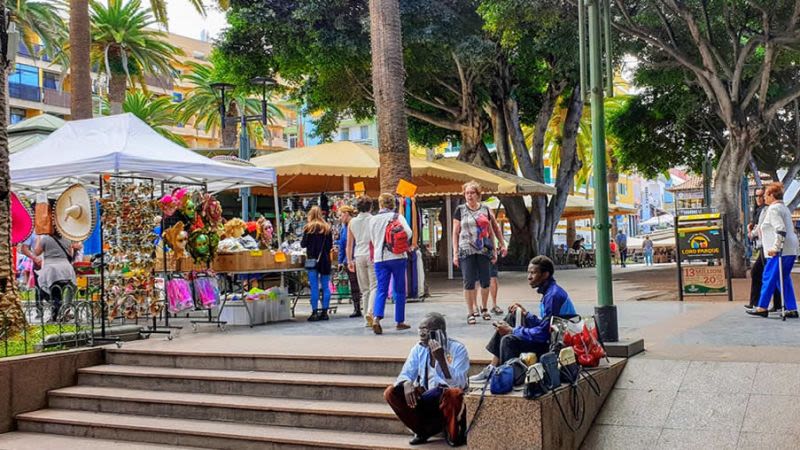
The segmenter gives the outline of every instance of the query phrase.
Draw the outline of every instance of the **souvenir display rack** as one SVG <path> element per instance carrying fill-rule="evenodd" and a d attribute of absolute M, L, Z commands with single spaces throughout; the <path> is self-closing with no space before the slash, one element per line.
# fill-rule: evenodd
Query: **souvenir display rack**
<path fill-rule="evenodd" d="M 303 226 L 306 224 L 308 211 L 314 206 L 321 206 L 327 222 L 331 224 L 334 235 L 334 243 L 337 239 L 341 223 L 336 212 L 340 206 L 345 204 L 355 207 L 357 198 L 353 191 L 340 191 L 338 192 L 328 192 L 309 194 L 301 194 L 285 196 L 281 202 L 282 208 L 280 215 L 282 222 L 281 230 L 284 234 L 281 238 L 282 242 L 287 240 L 290 244 L 301 239 Z"/>
<path fill-rule="evenodd" d="M 157 315 L 164 306 L 155 288 L 155 237 L 152 231 L 156 224 L 155 220 L 158 213 L 154 198 L 155 183 L 152 178 L 114 175 L 101 175 L 99 183 L 99 192 L 102 218 L 99 222 L 101 229 L 100 275 L 101 337 L 106 338 L 106 324 L 118 318 L 135 319 L 152 316 L 154 325 L 143 333 L 170 333 L 157 329 Z"/>

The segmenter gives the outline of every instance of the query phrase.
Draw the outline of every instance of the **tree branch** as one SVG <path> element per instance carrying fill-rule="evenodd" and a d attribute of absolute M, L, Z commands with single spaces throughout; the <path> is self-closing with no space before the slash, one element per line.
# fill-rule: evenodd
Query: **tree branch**
<path fill-rule="evenodd" d="M 417 119 L 441 128 L 460 132 L 464 127 L 455 121 L 450 121 L 432 116 L 432 115 L 406 107 L 406 114 Z"/>
<path fill-rule="evenodd" d="M 436 82 L 450 91 L 454 94 L 460 97 L 461 93 L 461 92 L 448 83 L 442 80 L 438 77 L 434 77 L 434 78 Z"/>
<path fill-rule="evenodd" d="M 415 94 L 409 90 L 405 90 L 407 95 L 422 103 L 450 114 L 456 117 L 458 116 L 460 112 L 459 109 L 451 107 L 437 101 L 438 102 L 431 101 L 424 98 Z"/>
<path fill-rule="evenodd" d="M 780 110 L 784 108 L 790 103 L 796 99 L 800 98 L 800 86 L 790 92 L 784 96 L 775 101 L 770 107 L 766 109 L 763 115 L 766 122 L 771 121 L 774 117 Z"/>

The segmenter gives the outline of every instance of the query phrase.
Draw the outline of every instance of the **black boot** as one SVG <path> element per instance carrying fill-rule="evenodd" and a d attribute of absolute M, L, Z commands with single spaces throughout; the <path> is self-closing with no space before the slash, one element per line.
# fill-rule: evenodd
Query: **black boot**
<path fill-rule="evenodd" d="M 313 322 L 321 320 L 321 316 L 319 314 L 319 310 L 314 309 L 312 313 L 307 320 L 310 322 Z"/>
<path fill-rule="evenodd" d="M 321 313 L 318 320 L 322 320 L 325 321 L 329 320 L 328 311 L 327 309 L 320 310 L 321 312 Z"/>
<path fill-rule="evenodd" d="M 362 314 L 360 306 L 360 300 L 353 300 L 354 311 L 349 317 L 351 318 L 362 317 Z"/>

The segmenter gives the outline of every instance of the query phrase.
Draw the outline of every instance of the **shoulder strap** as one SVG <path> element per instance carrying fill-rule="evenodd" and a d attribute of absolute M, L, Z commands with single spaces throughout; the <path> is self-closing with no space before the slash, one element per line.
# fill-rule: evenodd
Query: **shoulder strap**
<path fill-rule="evenodd" d="M 60 241 L 57 237 L 51 236 L 51 237 L 61 249 L 64 253 L 68 261 L 71 263 L 73 262 L 74 256 L 71 256 L 66 248 L 62 245 Z"/>

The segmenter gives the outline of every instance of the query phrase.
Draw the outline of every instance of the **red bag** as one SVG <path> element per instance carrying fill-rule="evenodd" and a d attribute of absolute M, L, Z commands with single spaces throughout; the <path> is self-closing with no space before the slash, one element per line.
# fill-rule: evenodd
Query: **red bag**
<path fill-rule="evenodd" d="M 598 332 L 593 316 L 583 321 L 583 325 L 580 332 L 576 334 L 566 333 L 564 340 L 565 345 L 571 345 L 575 352 L 579 365 L 586 367 L 596 367 L 599 363 L 600 359 L 606 356 L 605 351 L 599 341 Z"/>
<path fill-rule="evenodd" d="M 399 218 L 399 216 L 396 212 L 388 224 L 385 230 L 384 243 L 384 248 L 394 254 L 400 255 L 408 252 L 410 247 L 409 244 L 409 237 L 405 230 L 402 223 Z"/>

